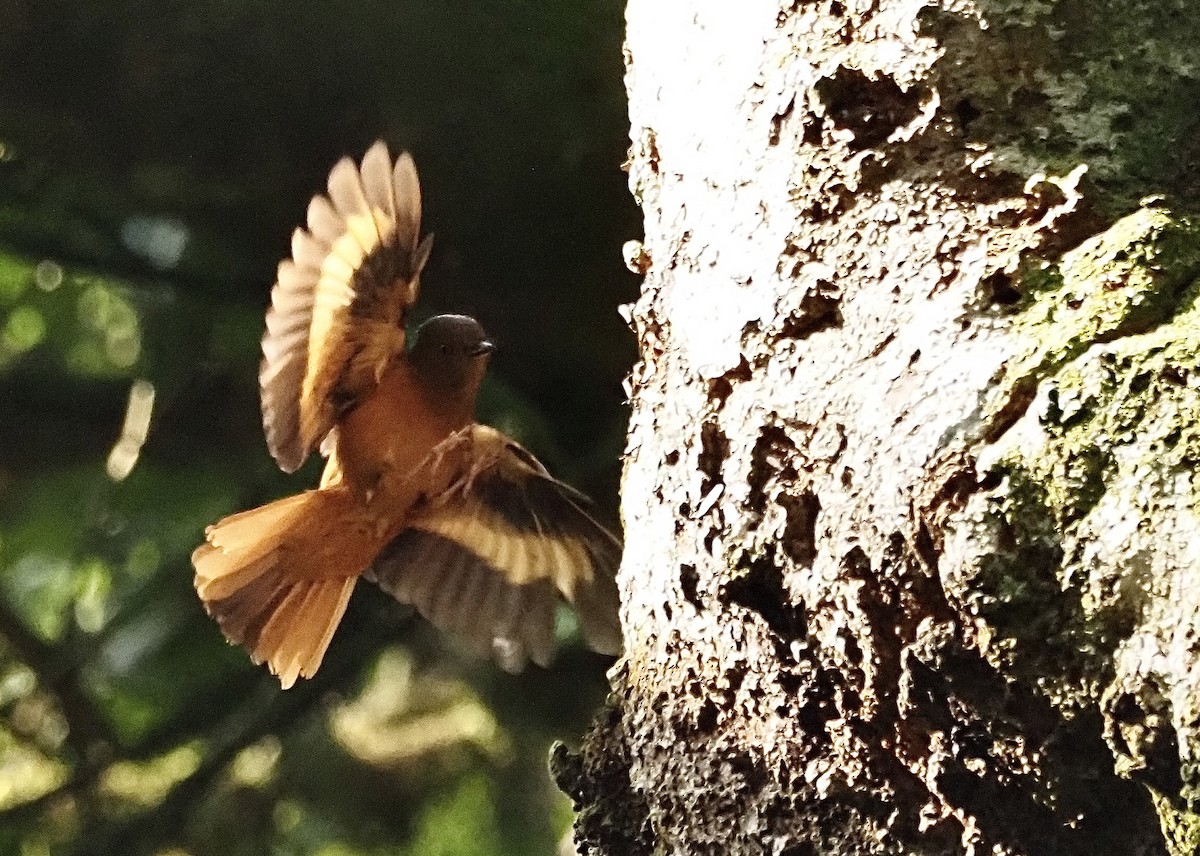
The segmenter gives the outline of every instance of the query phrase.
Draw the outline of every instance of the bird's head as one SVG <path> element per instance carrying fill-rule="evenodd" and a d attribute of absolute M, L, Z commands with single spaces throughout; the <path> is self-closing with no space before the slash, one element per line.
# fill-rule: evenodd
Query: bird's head
<path fill-rule="evenodd" d="M 466 396 L 473 402 L 488 362 L 488 357 L 496 348 L 476 319 L 461 315 L 439 315 L 426 321 L 418 328 L 409 358 L 417 374 L 430 389 L 452 397 Z"/>

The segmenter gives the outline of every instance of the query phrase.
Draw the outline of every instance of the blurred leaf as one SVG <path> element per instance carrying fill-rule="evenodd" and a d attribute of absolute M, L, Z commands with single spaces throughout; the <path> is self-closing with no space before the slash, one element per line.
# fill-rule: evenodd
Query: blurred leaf
<path fill-rule="evenodd" d="M 416 856 L 490 856 L 503 852 L 497 832 L 489 784 L 483 776 L 471 776 L 463 779 L 453 791 L 429 805 L 419 818 L 413 840 L 402 852 Z"/>

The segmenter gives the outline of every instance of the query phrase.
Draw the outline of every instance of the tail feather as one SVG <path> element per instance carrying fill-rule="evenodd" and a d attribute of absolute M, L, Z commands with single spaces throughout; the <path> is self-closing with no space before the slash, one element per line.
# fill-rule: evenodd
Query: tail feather
<path fill-rule="evenodd" d="M 227 639 L 246 648 L 255 662 L 267 664 L 286 690 L 300 677 L 311 677 L 319 667 L 358 578 L 378 548 L 367 527 L 358 525 L 362 512 L 348 489 L 337 487 L 304 493 L 225 518 L 207 530 L 207 542 L 194 551 L 195 586 L 207 612 L 215 618 Z"/>
<path fill-rule="evenodd" d="M 268 537 L 271 533 L 282 535 L 292 528 L 296 520 L 311 504 L 312 491 L 281 499 L 260 507 L 228 516 L 206 530 L 206 537 L 209 544 L 227 554 L 237 554 L 242 565 L 252 562 L 281 547 L 281 539 Z"/>
<path fill-rule="evenodd" d="M 279 558 L 276 551 L 257 558 L 238 557 L 245 564 L 231 565 L 230 555 L 219 548 L 206 543 L 193 552 L 193 563 L 197 570 L 195 583 L 198 593 L 205 602 L 224 600 L 251 587 L 261 588 L 263 584 L 263 575 L 269 572 Z"/>

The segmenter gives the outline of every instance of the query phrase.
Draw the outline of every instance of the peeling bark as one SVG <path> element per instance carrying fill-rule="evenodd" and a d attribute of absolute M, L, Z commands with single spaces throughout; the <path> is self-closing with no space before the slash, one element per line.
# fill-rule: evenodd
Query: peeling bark
<path fill-rule="evenodd" d="M 1194 172 L 1200 93 L 1200 13 L 1186 3 L 867 0 L 675 4 L 630 0 L 626 68 L 631 110 L 631 187 L 645 214 L 645 240 L 629 253 L 646 282 L 631 315 L 642 353 L 631 379 L 633 405 L 623 491 L 626 554 L 621 576 L 627 655 L 613 674 L 613 701 L 578 756 L 556 756 L 558 778 L 580 807 L 576 843 L 589 853 L 943 854 L 1191 853 L 1200 837 L 1200 697 L 1197 693 L 1200 515 L 1194 471 L 1200 456 L 1200 285 L 1200 230 L 1189 221 L 1200 190 Z"/>

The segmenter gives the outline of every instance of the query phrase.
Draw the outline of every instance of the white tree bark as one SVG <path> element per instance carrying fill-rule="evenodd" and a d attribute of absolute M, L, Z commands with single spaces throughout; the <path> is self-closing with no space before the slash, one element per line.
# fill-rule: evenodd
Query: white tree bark
<path fill-rule="evenodd" d="M 629 260 L 647 276 L 632 317 L 643 355 L 631 378 L 633 408 L 623 493 L 626 554 L 621 576 L 627 656 L 614 674 L 614 703 L 579 756 L 556 759 L 560 780 L 580 805 L 579 847 L 593 853 L 1191 853 L 1200 713 L 1196 670 L 1200 510 L 1193 472 L 1200 455 L 1200 321 L 1194 308 L 1200 233 L 1164 202 L 1137 204 L 1140 194 L 1177 188 L 1190 173 L 1168 155 L 1186 142 L 1188 103 L 1163 94 L 1195 84 L 1200 23 L 1186 4 L 845 0 L 666 3 L 630 0 L 626 59 L 632 130 L 631 187 L 645 214 L 645 238 Z M 1171 202 L 1195 207 L 1186 187 Z"/>

